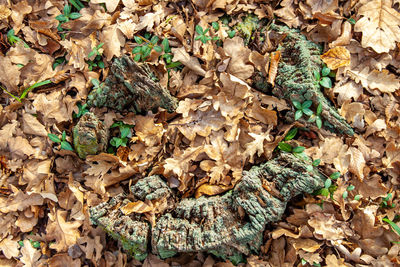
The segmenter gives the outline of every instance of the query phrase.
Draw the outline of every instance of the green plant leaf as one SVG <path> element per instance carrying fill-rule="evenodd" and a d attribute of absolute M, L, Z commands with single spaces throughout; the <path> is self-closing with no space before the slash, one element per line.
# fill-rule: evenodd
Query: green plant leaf
<path fill-rule="evenodd" d="M 136 43 L 141 44 L 143 43 L 143 39 L 137 36 L 134 36 L 134 41 L 135 39 Z"/>
<path fill-rule="evenodd" d="M 142 48 L 141 46 L 137 46 L 133 48 L 132 52 L 133 54 L 140 53 Z"/>
<path fill-rule="evenodd" d="M 158 36 L 153 36 L 150 41 L 153 45 L 157 44 L 158 40 L 159 40 Z"/>
<path fill-rule="evenodd" d="M 312 100 L 308 100 L 304 101 L 301 105 L 302 110 L 303 109 L 310 108 L 312 104 Z"/>
<path fill-rule="evenodd" d="M 321 77 L 319 71 L 318 70 L 314 70 L 313 75 L 314 73 L 314 78 L 318 81 L 319 81 Z"/>
<path fill-rule="evenodd" d="M 164 38 L 162 42 L 163 49 L 165 53 L 167 53 L 171 52 L 170 45 L 169 47 L 169 42 L 167 38 Z"/>
<path fill-rule="evenodd" d="M 121 147 L 121 145 L 123 142 L 124 141 L 120 138 L 116 138 L 115 146 L 117 149 L 120 145 Z"/>
<path fill-rule="evenodd" d="M 302 153 L 305 149 L 306 148 L 302 146 L 298 146 L 292 149 L 293 153 Z"/>
<path fill-rule="evenodd" d="M 344 191 L 342 195 L 343 199 L 346 199 L 348 196 L 348 191 Z"/>
<path fill-rule="evenodd" d="M 292 152 L 292 148 L 293 149 L 291 145 L 287 143 L 283 142 L 279 142 L 278 144 L 278 148 L 283 151 L 288 152 Z"/>
<path fill-rule="evenodd" d="M 220 27 L 219 26 L 218 22 L 212 22 L 212 26 L 215 31 L 218 31 Z"/>
<path fill-rule="evenodd" d="M 301 118 L 303 114 L 303 111 L 301 110 L 297 110 L 295 113 L 295 120 L 297 120 Z"/>
<path fill-rule="evenodd" d="M 317 159 L 313 161 L 312 164 L 315 168 L 316 167 L 320 164 L 321 160 L 319 159 Z"/>
<path fill-rule="evenodd" d="M 301 110 L 302 108 L 302 106 L 300 102 L 299 101 L 293 100 L 292 102 L 296 109 L 297 109 Z"/>
<path fill-rule="evenodd" d="M 294 127 L 296 128 L 292 128 L 285 137 L 284 140 L 287 141 L 288 141 L 294 138 L 296 135 L 298 131 L 298 128 Z"/>
<path fill-rule="evenodd" d="M 73 151 L 73 149 L 71 145 L 66 141 L 62 141 L 61 144 L 61 149 L 72 151 Z"/>
<path fill-rule="evenodd" d="M 123 137 L 125 138 L 121 138 L 121 142 L 122 140 L 121 145 L 122 146 L 126 147 L 126 146 L 128 142 L 129 141 L 127 137 Z"/>
<path fill-rule="evenodd" d="M 98 87 L 100 87 L 100 84 L 99 80 L 95 79 L 91 79 L 91 83 L 97 88 Z"/>
<path fill-rule="evenodd" d="M 98 67 L 102 69 L 106 67 L 105 66 L 103 61 L 99 61 L 98 63 Z"/>
<path fill-rule="evenodd" d="M 331 70 L 331 69 L 325 66 L 325 67 L 322 68 L 321 72 L 322 76 L 328 76 Z"/>
<path fill-rule="evenodd" d="M 25 98 L 28 93 L 32 90 L 38 87 L 52 83 L 51 80 L 43 80 L 45 81 L 38 82 L 32 85 L 24 90 L 19 98 L 21 99 L 21 100 Z"/>
<path fill-rule="evenodd" d="M 70 17 L 69 16 L 71 12 L 71 6 L 69 6 L 68 4 L 64 6 L 64 14 L 66 17 Z"/>
<path fill-rule="evenodd" d="M 69 1 L 71 4 L 72 5 L 79 11 L 83 8 L 84 8 L 84 5 L 78 0 L 69 0 Z"/>
<path fill-rule="evenodd" d="M 322 103 L 319 103 L 318 107 L 317 108 L 316 115 L 319 116 L 322 112 Z"/>
<path fill-rule="evenodd" d="M 329 188 L 332 184 L 332 180 L 330 179 L 326 179 L 324 184 L 324 188 L 329 189 Z"/>
<path fill-rule="evenodd" d="M 137 54 L 136 56 L 135 54 L 134 60 L 137 62 L 139 62 L 141 58 L 141 54 Z"/>
<path fill-rule="evenodd" d="M 320 194 L 323 196 L 324 196 L 328 197 L 330 194 L 329 190 L 327 188 L 323 188 L 320 190 Z"/>
<path fill-rule="evenodd" d="M 331 88 L 332 86 L 332 82 L 330 78 L 328 77 L 323 77 L 320 82 L 320 85 L 326 88 Z"/>
<path fill-rule="evenodd" d="M 304 111 L 302 112 L 308 116 L 312 116 L 314 114 L 313 111 L 308 108 L 305 108 L 301 111 Z"/>
<path fill-rule="evenodd" d="M 128 127 L 124 125 L 125 126 L 120 126 L 121 138 L 124 138 L 128 136 L 130 132 L 130 127 Z"/>
<path fill-rule="evenodd" d="M 354 185 L 350 185 L 347 187 L 347 191 L 351 191 L 355 189 L 355 186 Z"/>
<path fill-rule="evenodd" d="M 71 19 L 77 19 L 81 17 L 82 15 L 80 13 L 74 12 L 70 14 L 69 17 Z"/>
<path fill-rule="evenodd" d="M 199 35 L 203 35 L 203 29 L 200 25 L 196 25 L 195 30 Z"/>
<path fill-rule="evenodd" d="M 236 32 L 235 30 L 230 30 L 232 31 L 228 31 L 228 36 L 229 38 L 233 38 L 235 36 Z"/>
<path fill-rule="evenodd" d="M 62 139 L 60 140 L 65 141 L 66 139 L 66 133 L 64 130 L 62 134 Z"/>
<path fill-rule="evenodd" d="M 335 172 L 331 174 L 330 177 L 330 178 L 334 180 L 339 178 L 340 176 L 340 172 Z"/>
<path fill-rule="evenodd" d="M 172 63 L 167 65 L 166 68 L 169 69 L 177 67 L 181 65 L 182 65 L 182 63 L 178 61 L 176 62 L 172 62 Z"/>
<path fill-rule="evenodd" d="M 159 46 L 154 46 L 154 50 L 157 52 L 161 53 L 162 52 L 162 48 Z"/>
<path fill-rule="evenodd" d="M 62 23 L 67 22 L 68 21 L 68 17 L 67 17 L 63 14 L 56 16 L 56 18 L 55 19 Z"/>
<path fill-rule="evenodd" d="M 354 198 L 354 200 L 359 201 L 361 199 L 361 195 L 356 195 Z"/>
<path fill-rule="evenodd" d="M 50 140 L 57 143 L 61 143 L 61 139 L 56 135 L 54 134 L 48 133 L 48 136 Z"/>
<path fill-rule="evenodd" d="M 321 130 L 322 125 L 322 121 L 319 115 L 318 117 L 317 115 L 316 120 L 316 124 L 319 130 L 320 128 Z"/>
<path fill-rule="evenodd" d="M 386 218 L 384 218 L 381 220 L 387 222 L 398 235 L 400 235 L 400 227 L 395 223 L 389 219 L 385 217 Z"/>
<path fill-rule="evenodd" d="M 356 23 L 355 19 L 351 18 L 347 19 L 347 20 L 350 24 L 355 25 Z"/>

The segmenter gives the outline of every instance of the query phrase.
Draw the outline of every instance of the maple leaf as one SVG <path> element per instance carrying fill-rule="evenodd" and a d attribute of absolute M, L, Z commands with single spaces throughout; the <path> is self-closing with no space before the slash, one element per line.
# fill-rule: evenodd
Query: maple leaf
<path fill-rule="evenodd" d="M 358 10 L 358 14 L 363 16 L 355 25 L 354 30 L 358 32 L 362 32 L 363 34 L 361 43 L 363 47 L 371 47 L 378 53 L 387 53 L 396 47 L 396 42 L 400 42 L 400 13 L 395 10 L 392 6 L 393 0 L 362 0 L 361 2 L 362 6 Z"/>
<path fill-rule="evenodd" d="M 22 255 L 21 259 L 20 259 L 23 264 L 24 262 L 24 266 L 29 267 L 33 267 L 38 266 L 38 261 L 41 256 L 41 254 L 37 249 L 33 248 L 31 243 L 30 241 L 25 239 L 23 242 L 24 245 L 21 250 Z"/>
<path fill-rule="evenodd" d="M 83 223 L 79 221 L 75 221 L 71 222 L 66 221 L 67 217 L 67 211 L 59 210 L 55 211 L 53 209 L 49 216 L 50 220 L 46 228 L 47 236 L 46 234 L 46 239 L 50 241 L 51 240 L 55 240 L 55 243 L 51 244 L 50 247 L 52 249 L 56 249 L 59 253 L 67 250 L 70 245 L 76 244 L 77 240 L 80 236 L 80 233 L 78 229 Z"/>

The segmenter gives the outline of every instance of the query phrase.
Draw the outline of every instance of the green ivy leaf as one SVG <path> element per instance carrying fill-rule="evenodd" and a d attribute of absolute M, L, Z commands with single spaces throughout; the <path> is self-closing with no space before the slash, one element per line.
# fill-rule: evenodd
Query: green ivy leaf
<path fill-rule="evenodd" d="M 48 133 L 48 136 L 50 140 L 54 142 L 59 143 L 61 142 L 61 140 L 58 136 L 54 134 Z"/>

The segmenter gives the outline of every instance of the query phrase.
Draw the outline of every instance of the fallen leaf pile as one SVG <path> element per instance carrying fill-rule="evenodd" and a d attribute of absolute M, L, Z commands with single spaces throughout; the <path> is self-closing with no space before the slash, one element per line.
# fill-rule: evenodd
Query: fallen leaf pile
<path fill-rule="evenodd" d="M 106 0 L 78 1 L 50 0 L 0 0 L 0 266 L 161 266 L 233 266 L 229 260 L 224 261 L 206 253 L 184 254 L 163 261 L 151 254 L 141 263 L 129 257 L 103 230 L 92 225 L 87 210 L 122 192 L 140 178 L 154 174 L 161 174 L 180 198 L 218 195 L 233 188 L 242 177 L 242 172 L 273 157 L 273 152 L 291 128 L 301 127 L 293 143 L 306 148 L 305 152 L 314 160 L 320 159 L 319 170 L 328 177 L 338 171 L 341 177 L 334 180 L 330 196 L 308 195 L 291 202 L 282 221 L 268 227 L 260 254 L 249 256 L 241 266 L 396 266 L 400 264 L 400 218 L 398 211 L 400 204 L 400 15 L 399 0 L 329 1 L 325 0 L 241 1 L 222 0 L 210 1 Z M 171 115 L 164 110 L 144 115 L 122 114 L 107 108 L 91 110 L 109 127 L 119 121 L 132 126 L 132 134 L 126 147 L 121 146 L 115 152 L 89 156 L 83 161 L 72 151 L 61 149 L 59 144 L 50 140 L 47 134 L 53 134 L 72 144 L 72 128 L 77 123 L 78 105 L 84 104 L 96 78 L 101 82 L 107 77 L 113 58 L 123 55 L 135 56 L 132 51 L 146 35 L 158 37 L 157 45 L 167 38 L 170 49 L 167 56 L 165 43 L 160 53 L 155 46 L 144 60 L 150 64 L 161 85 L 167 88 L 179 101 L 177 111 Z M 296 123 L 290 125 L 285 119 L 285 114 L 292 109 L 291 104 L 252 87 L 254 77 L 260 72 L 273 87 L 281 54 L 276 45 L 265 40 L 265 47 L 257 47 L 257 36 L 252 36 L 248 45 L 238 32 L 230 28 L 245 17 L 247 13 L 255 14 L 258 18 L 300 29 L 307 38 L 323 46 L 322 61 L 336 73 L 334 87 L 323 92 L 355 130 L 353 137 L 332 133 L 326 130 L 308 131 Z M 145 213 L 149 221 L 167 206 L 163 201 L 145 202 L 139 201 L 126 208 L 126 213 Z M 195 28 L 199 25 L 210 40 L 203 42 Z M 222 16 L 229 17 L 228 24 L 221 21 Z"/>

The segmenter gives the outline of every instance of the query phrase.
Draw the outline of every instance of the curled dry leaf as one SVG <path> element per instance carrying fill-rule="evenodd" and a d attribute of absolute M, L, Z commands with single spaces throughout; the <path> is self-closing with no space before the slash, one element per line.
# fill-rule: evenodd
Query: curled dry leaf
<path fill-rule="evenodd" d="M 145 201 L 149 203 L 146 203 L 145 202 L 138 200 L 140 201 L 132 202 L 131 202 L 119 208 L 125 215 L 128 215 L 132 213 L 143 213 L 150 212 L 154 210 L 154 207 L 150 201 Z"/>
<path fill-rule="evenodd" d="M 321 58 L 328 67 L 333 70 L 337 69 L 337 68 L 350 65 L 350 53 L 346 48 L 342 46 L 338 46 L 331 49 L 326 52 L 322 55 L 321 54 Z"/>
<path fill-rule="evenodd" d="M 278 70 L 278 65 L 280 58 L 281 54 L 280 51 L 276 51 L 276 52 L 271 53 L 271 58 L 269 72 L 268 78 L 268 82 L 272 84 L 274 87 L 274 83 Z"/>
<path fill-rule="evenodd" d="M 358 83 L 362 84 L 364 88 L 370 89 L 372 90 L 377 89 L 381 92 L 385 93 L 394 92 L 400 88 L 400 80 L 393 74 L 389 73 L 389 71 L 385 69 L 381 71 L 376 70 L 370 71 L 368 66 L 360 70 L 348 70 L 347 72 L 350 77 Z"/>

